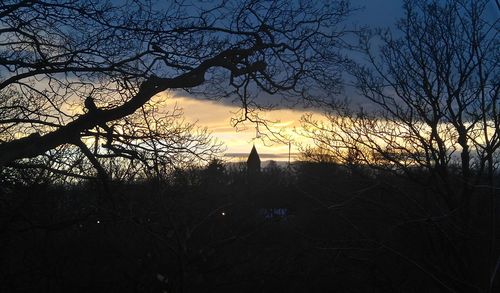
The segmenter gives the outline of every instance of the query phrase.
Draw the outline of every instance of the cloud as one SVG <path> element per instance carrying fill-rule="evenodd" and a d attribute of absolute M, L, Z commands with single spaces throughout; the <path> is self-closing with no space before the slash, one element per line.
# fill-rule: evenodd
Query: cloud
<path fill-rule="evenodd" d="M 280 160 L 288 160 L 288 144 L 280 144 L 266 145 L 259 140 L 255 140 L 256 133 L 255 126 L 251 123 L 240 125 L 238 129 L 231 126 L 230 120 L 240 108 L 234 105 L 229 105 L 209 100 L 202 100 L 189 97 L 184 97 L 177 95 L 174 96 L 163 93 L 163 100 L 166 101 L 166 107 L 172 107 L 176 106 L 183 109 L 185 119 L 202 127 L 206 127 L 212 134 L 212 136 L 223 142 L 227 148 L 226 157 L 231 158 L 235 158 L 246 157 L 250 151 L 254 143 L 261 155 L 265 158 Z M 272 125 L 273 129 L 278 129 L 290 135 L 292 142 L 291 153 L 298 153 L 298 148 L 294 143 L 307 143 L 305 138 L 298 135 L 294 132 L 294 128 L 300 127 L 300 117 L 308 112 L 305 110 L 279 109 L 260 113 L 261 118 L 277 121 Z"/>

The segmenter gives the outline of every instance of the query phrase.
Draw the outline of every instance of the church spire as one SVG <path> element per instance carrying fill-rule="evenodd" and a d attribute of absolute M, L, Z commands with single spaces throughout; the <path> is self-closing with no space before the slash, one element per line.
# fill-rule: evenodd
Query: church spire
<path fill-rule="evenodd" d="M 255 147 L 255 145 L 254 144 L 247 160 L 247 169 L 249 174 L 254 174 L 260 172 L 261 168 L 261 163 L 260 158 Z"/>

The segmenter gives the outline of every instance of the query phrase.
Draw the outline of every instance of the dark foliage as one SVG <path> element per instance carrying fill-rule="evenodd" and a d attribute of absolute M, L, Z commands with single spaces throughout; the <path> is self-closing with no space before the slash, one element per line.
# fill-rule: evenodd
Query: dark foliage
<path fill-rule="evenodd" d="M 57 186 L 41 182 L 5 183 L 1 187 L 0 258 L 0 292 L 289 292 L 484 292 L 491 260 L 483 235 L 488 235 L 488 226 L 480 213 L 474 218 L 476 231 L 467 248 L 456 246 L 463 234 L 449 226 L 454 222 L 447 217 L 436 217 L 441 210 L 431 189 L 413 184 L 389 173 L 369 171 L 359 165 L 356 172 L 332 163 L 296 163 L 292 169 L 284 169 L 272 164 L 249 183 L 245 169 L 214 161 L 204 169 L 179 170 L 162 180 L 129 183 L 111 182 L 108 191 L 91 182 L 68 186 Z M 471 267 L 464 267 L 462 261 L 467 253 L 475 259 Z M 107 191 L 113 193 L 114 206 L 110 207 L 105 200 Z"/>

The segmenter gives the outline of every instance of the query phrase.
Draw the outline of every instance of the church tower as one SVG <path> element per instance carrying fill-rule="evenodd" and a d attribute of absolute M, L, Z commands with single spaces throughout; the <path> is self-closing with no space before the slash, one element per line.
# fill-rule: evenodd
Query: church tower
<path fill-rule="evenodd" d="M 260 158 L 254 145 L 251 151 L 247 160 L 247 169 L 248 175 L 251 175 L 260 173 L 261 169 L 261 163 Z"/>

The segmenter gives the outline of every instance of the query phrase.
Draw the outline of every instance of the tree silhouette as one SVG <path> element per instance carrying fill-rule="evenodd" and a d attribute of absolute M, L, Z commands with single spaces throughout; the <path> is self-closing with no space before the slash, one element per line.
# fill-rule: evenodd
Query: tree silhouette
<path fill-rule="evenodd" d="M 335 29 L 351 10 L 345 1 L 334 1 L 320 5 L 311 0 L 292 3 L 285 1 L 226 1 L 185 3 L 176 1 L 156 4 L 149 1 L 128 1 L 66 0 L 62 1 L 7 1 L 0 4 L 1 40 L 0 165 L 12 164 L 16 160 L 34 157 L 56 151 L 68 146 L 76 146 L 100 173 L 99 152 L 88 148 L 87 138 L 102 139 L 109 152 L 116 156 L 129 157 L 133 154 L 122 147 L 113 147 L 119 136 L 124 144 L 131 144 L 132 136 L 126 143 L 122 132 L 113 125 L 127 123 L 126 118 L 141 109 L 156 95 L 165 91 L 182 91 L 193 94 L 202 93 L 208 97 L 232 97 L 238 99 L 245 110 L 260 106 L 254 99 L 257 93 L 275 94 L 282 91 L 285 98 L 310 98 L 320 84 L 337 84 L 338 75 L 328 73 L 339 64 L 337 49 L 344 31 Z M 246 110 L 241 119 L 250 118 Z"/>
<path fill-rule="evenodd" d="M 424 168 L 430 172 L 434 185 L 440 187 L 448 208 L 452 210 L 467 203 L 472 186 L 478 183 L 478 178 L 486 175 L 490 184 L 498 164 L 497 156 L 500 145 L 498 98 L 500 86 L 498 82 L 498 39 L 497 22 L 488 20 L 485 16 L 487 1 L 450 1 L 440 4 L 429 1 L 412 1 L 405 4 L 406 17 L 398 22 L 398 35 L 384 31 L 362 34 L 360 47 L 371 64 L 359 64 L 351 68 L 361 93 L 370 103 L 368 107 L 355 112 L 349 105 L 340 105 L 327 115 L 328 123 L 321 123 L 310 116 L 303 117 L 304 125 L 321 149 L 330 149 L 341 162 L 346 162 L 354 156 L 361 163 L 411 176 L 412 169 Z M 458 166 L 461 183 L 458 187 L 451 178 L 450 169 Z M 376 53 L 372 45 L 381 41 L 380 55 Z M 456 202 L 457 187 L 462 197 Z"/>
<path fill-rule="evenodd" d="M 459 260 L 457 279 L 462 277 L 466 284 L 456 286 L 491 288 L 493 282 L 475 278 L 466 263 L 494 279 L 492 268 L 496 257 L 496 221 L 498 191 L 495 186 L 494 176 L 498 169 L 498 151 L 500 146 L 499 91 L 498 19 L 489 19 L 486 13 L 490 1 L 441 1 L 405 1 L 404 8 L 405 16 L 397 24 L 397 32 L 393 33 L 383 30 L 366 31 L 361 34 L 359 49 L 368 62 L 352 65 L 351 70 L 358 89 L 367 102 L 357 111 L 349 103 L 338 104 L 326 117 L 327 122 L 321 122 L 310 116 L 305 116 L 303 120 L 306 135 L 314 139 L 318 148 L 342 163 L 349 164 L 353 162 L 394 174 L 398 178 L 409 178 L 432 190 L 433 198 L 426 203 L 436 207 L 429 220 L 449 235 L 456 233 L 438 221 L 437 217 L 451 221 L 463 234 L 455 234 L 455 242 L 446 246 L 459 255 L 450 259 Z M 489 248 L 489 255 L 481 260 L 474 249 L 470 238 L 475 229 L 484 229 L 485 225 L 491 230 L 474 240 L 476 244 Z"/>

